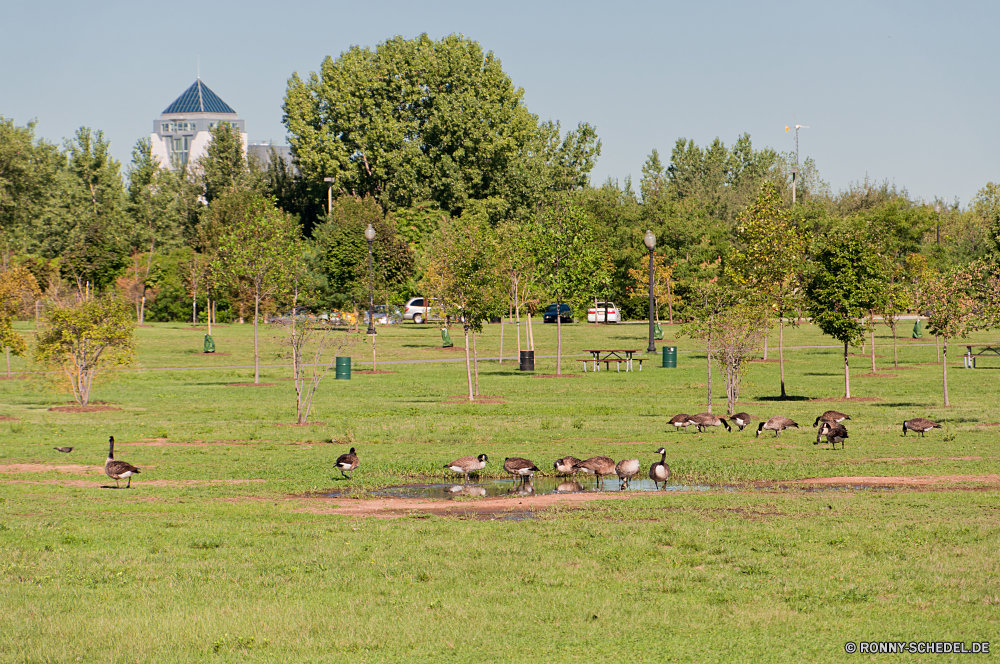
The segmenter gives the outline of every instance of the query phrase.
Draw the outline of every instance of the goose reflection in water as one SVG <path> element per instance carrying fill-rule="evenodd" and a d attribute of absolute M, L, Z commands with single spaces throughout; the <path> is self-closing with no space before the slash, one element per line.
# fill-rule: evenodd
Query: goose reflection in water
<path fill-rule="evenodd" d="M 449 492 L 453 495 L 482 497 L 486 495 L 486 488 L 481 486 L 469 485 L 454 485 L 449 488 Z"/>
<path fill-rule="evenodd" d="M 535 495 L 535 488 L 529 476 L 522 481 L 514 486 L 508 493 L 509 495 L 522 496 L 528 496 Z"/>
<path fill-rule="evenodd" d="M 558 484 L 556 488 L 556 493 L 571 493 L 583 491 L 584 487 L 581 483 L 574 481 L 566 481 Z"/>

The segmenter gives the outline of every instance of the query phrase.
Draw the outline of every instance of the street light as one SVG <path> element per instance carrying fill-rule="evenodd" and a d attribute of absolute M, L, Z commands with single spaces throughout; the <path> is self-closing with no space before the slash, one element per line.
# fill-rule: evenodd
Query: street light
<path fill-rule="evenodd" d="M 370 284 L 369 319 L 369 324 L 367 334 L 371 335 L 375 335 L 376 331 L 374 327 L 373 306 L 373 272 L 372 243 L 376 236 L 376 231 L 370 223 L 364 233 L 368 245 Z"/>
<path fill-rule="evenodd" d="M 942 208 L 940 202 L 935 202 L 934 209 L 937 214 L 936 235 L 936 244 L 940 247 L 940 214 Z"/>
<path fill-rule="evenodd" d="M 647 352 L 654 353 L 656 352 L 654 341 L 654 296 L 653 292 L 654 272 L 654 265 L 653 258 L 656 239 L 651 230 L 647 230 L 643 238 L 645 246 L 649 249 L 649 340 Z"/>
<path fill-rule="evenodd" d="M 324 182 L 328 183 L 328 216 L 332 211 L 332 189 L 335 179 L 331 177 L 324 178 Z"/>

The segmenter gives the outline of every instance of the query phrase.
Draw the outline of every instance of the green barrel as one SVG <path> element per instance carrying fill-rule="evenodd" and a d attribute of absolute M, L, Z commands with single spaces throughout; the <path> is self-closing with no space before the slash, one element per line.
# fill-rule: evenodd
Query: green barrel
<path fill-rule="evenodd" d="M 676 368 L 677 364 L 677 346 L 662 346 L 662 368 Z"/>
<path fill-rule="evenodd" d="M 216 352 L 214 341 L 211 335 L 205 333 L 204 340 L 203 349 L 203 353 L 212 353 Z"/>
<path fill-rule="evenodd" d="M 336 371 L 335 378 L 338 380 L 350 380 L 351 376 L 351 359 L 350 355 L 345 357 L 336 357 Z"/>

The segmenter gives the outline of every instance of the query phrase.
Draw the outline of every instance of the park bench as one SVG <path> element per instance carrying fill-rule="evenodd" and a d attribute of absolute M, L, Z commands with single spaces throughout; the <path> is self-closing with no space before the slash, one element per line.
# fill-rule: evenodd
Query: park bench
<path fill-rule="evenodd" d="M 967 343 L 963 344 L 967 349 L 967 353 L 963 357 L 965 368 L 976 368 L 976 358 L 988 355 L 1000 357 L 1000 343 L 988 343 L 974 344 Z M 978 348 L 980 352 L 974 352 Z"/>

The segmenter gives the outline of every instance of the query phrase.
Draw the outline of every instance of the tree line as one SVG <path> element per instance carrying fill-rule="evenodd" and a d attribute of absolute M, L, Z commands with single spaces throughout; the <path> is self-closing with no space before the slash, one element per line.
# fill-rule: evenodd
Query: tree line
<path fill-rule="evenodd" d="M 22 287 L 11 315 L 28 315 L 33 301 L 64 303 L 113 292 L 134 308 L 136 321 L 253 321 L 294 301 L 315 310 L 365 308 L 370 288 L 364 230 L 373 226 L 373 287 L 377 303 L 400 304 L 413 295 L 434 297 L 474 335 L 484 320 L 501 315 L 526 322 L 517 342 L 532 348 L 531 317 L 549 302 L 567 302 L 579 313 L 596 300 L 614 299 L 627 317 L 644 318 L 648 294 L 644 232 L 655 233 L 656 315 L 689 324 L 688 332 L 714 343 L 735 400 L 741 363 L 727 343 L 755 347 L 777 325 L 780 357 L 783 326 L 806 315 L 845 345 L 858 344 L 876 320 L 895 321 L 901 311 L 944 312 L 934 287 L 967 283 L 970 300 L 983 303 L 1000 248 L 1000 186 L 988 182 L 971 203 L 914 200 L 905 189 L 864 179 L 834 194 L 812 161 L 754 146 L 746 133 L 727 146 L 720 138 L 705 146 L 679 138 L 666 162 L 651 149 L 636 188 L 629 177 L 593 185 L 589 177 L 602 148 L 595 128 L 585 122 L 568 131 L 531 113 L 499 59 L 471 39 L 454 35 L 435 41 L 424 35 L 415 39 L 391 38 L 374 48 L 356 47 L 322 62 L 317 72 L 290 77 L 282 108 L 295 161 L 291 165 L 273 154 L 266 166 L 245 158 L 236 128 L 219 122 L 205 157 L 185 167 L 165 169 L 153 158 L 148 140 L 138 140 L 124 172 L 100 131 L 83 128 L 60 146 L 35 136 L 35 126 L 0 117 L 0 228 L 4 271 L 20 268 Z M 949 338 L 990 323 L 983 307 L 960 326 L 932 316 L 932 328 Z M 234 266 L 253 263 L 252 246 L 277 261 L 253 280 Z M 758 331 L 732 328 L 738 320 L 759 320 Z M 791 172 L 797 168 L 797 204 L 791 204 Z"/>

